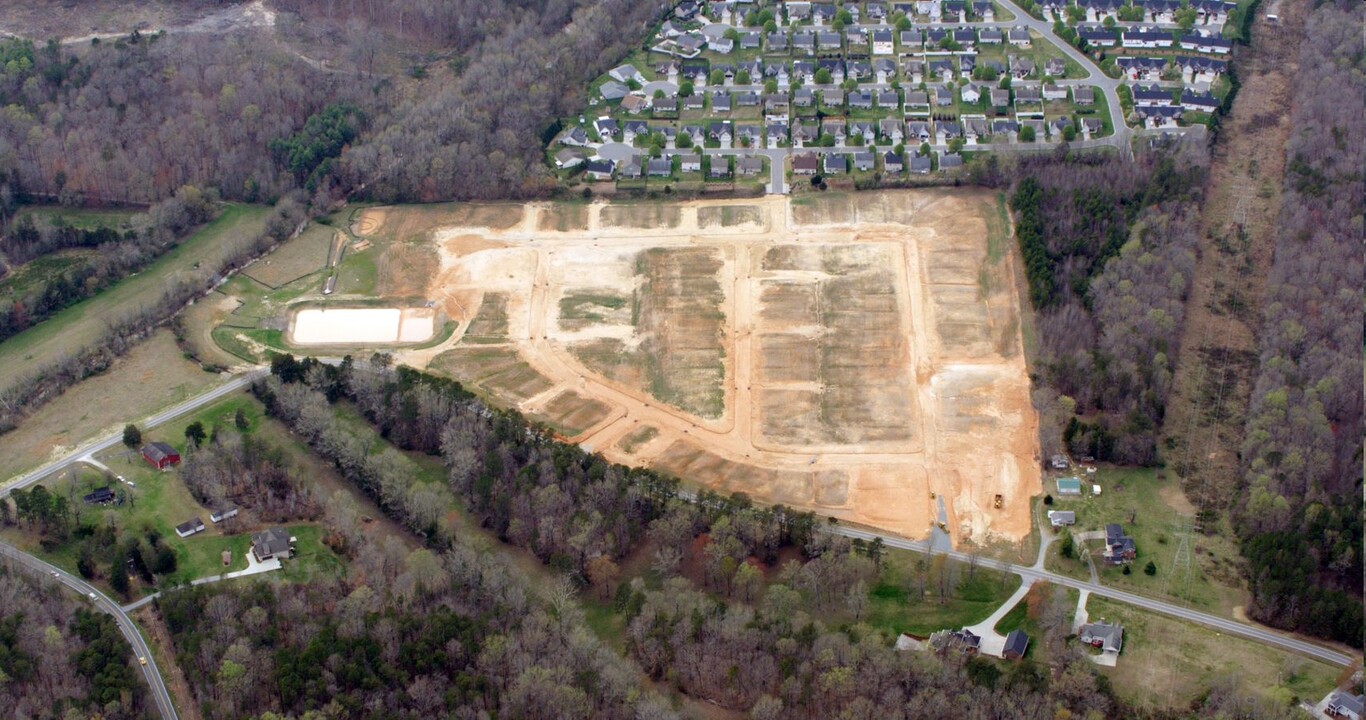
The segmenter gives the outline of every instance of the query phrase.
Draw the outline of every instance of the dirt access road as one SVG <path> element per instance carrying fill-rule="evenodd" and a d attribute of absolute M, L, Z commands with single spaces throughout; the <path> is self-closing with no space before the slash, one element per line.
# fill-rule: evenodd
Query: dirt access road
<path fill-rule="evenodd" d="M 1014 258 L 992 194 L 956 191 L 881 193 L 665 204 L 530 205 L 502 227 L 437 226 L 426 239 L 440 250 L 440 270 L 430 271 L 427 294 L 460 326 L 451 340 L 434 348 L 398 353 L 401 361 L 453 375 L 494 400 L 544 421 L 562 436 L 617 461 L 660 468 L 702 486 L 808 509 L 911 537 L 928 536 L 941 497 L 948 513 L 944 523 L 955 540 L 1019 539 L 1030 532 L 1029 497 L 1041 492 L 1036 429 L 1021 341 Z M 357 219 L 356 231 L 378 239 L 408 211 L 402 207 L 368 210 Z"/>

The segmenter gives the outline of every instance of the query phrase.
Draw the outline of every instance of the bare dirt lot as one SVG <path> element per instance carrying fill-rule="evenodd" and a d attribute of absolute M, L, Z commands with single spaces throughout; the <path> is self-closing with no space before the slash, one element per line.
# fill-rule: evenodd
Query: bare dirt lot
<path fill-rule="evenodd" d="M 785 198 L 664 204 L 593 204 L 474 207 L 366 209 L 352 226 L 375 239 L 440 261 L 380 263 L 377 287 L 419 288 L 460 326 L 451 339 L 429 349 L 396 352 L 399 361 L 450 374 L 500 404 L 515 407 L 573 441 L 618 461 L 666 469 L 695 484 L 807 509 L 914 537 L 926 537 L 937 519 L 931 496 L 943 497 L 954 541 L 1018 540 L 1030 532 L 1029 497 L 1041 492 L 1036 430 L 1022 345 L 1013 255 L 989 250 L 987 228 L 997 200 L 993 194 L 956 190 L 820 195 L 792 202 Z"/>

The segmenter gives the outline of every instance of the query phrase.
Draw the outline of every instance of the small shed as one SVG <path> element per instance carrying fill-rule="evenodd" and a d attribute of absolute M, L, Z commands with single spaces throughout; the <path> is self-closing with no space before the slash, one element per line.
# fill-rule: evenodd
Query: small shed
<path fill-rule="evenodd" d="M 1060 495 L 1072 495 L 1077 496 L 1081 494 L 1081 483 L 1079 479 L 1075 477 L 1066 477 L 1064 478 L 1058 478 L 1056 482 L 1057 490 Z"/>
<path fill-rule="evenodd" d="M 218 523 L 237 516 L 239 511 L 236 507 L 224 510 L 216 511 L 211 514 L 210 518 L 213 523 Z"/>
<path fill-rule="evenodd" d="M 196 534 L 205 530 L 206 526 L 198 516 L 175 527 L 175 531 L 180 538 L 186 538 Z"/>
<path fill-rule="evenodd" d="M 141 454 L 147 462 L 159 470 L 163 470 L 180 462 L 181 458 L 177 451 L 170 445 L 162 442 L 152 442 L 142 448 Z"/>
<path fill-rule="evenodd" d="M 1029 642 L 1029 636 L 1021 630 L 1017 629 L 1010 632 L 1006 637 L 1002 653 L 1002 658 L 1013 660 L 1018 660 L 1023 658 L 1027 650 Z"/>

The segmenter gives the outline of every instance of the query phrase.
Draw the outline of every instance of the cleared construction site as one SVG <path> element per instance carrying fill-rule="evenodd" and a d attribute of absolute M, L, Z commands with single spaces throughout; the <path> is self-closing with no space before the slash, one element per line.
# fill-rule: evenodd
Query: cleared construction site
<path fill-rule="evenodd" d="M 1030 497 L 1042 492 L 1035 418 L 1022 344 L 1017 272 L 1007 216 L 994 193 L 954 190 L 839 194 L 678 203 L 544 203 L 521 206 L 461 206 L 457 213 L 398 207 L 365 209 L 352 227 L 381 253 L 402 254 L 408 261 L 380 262 L 380 286 L 421 288 L 441 313 L 459 325 L 452 337 L 435 346 L 395 353 L 399 361 L 455 377 L 496 404 L 519 409 L 565 438 L 616 461 L 669 471 L 691 484 L 820 513 L 919 539 L 940 527 L 957 543 L 1022 539 L 1031 530 Z"/>

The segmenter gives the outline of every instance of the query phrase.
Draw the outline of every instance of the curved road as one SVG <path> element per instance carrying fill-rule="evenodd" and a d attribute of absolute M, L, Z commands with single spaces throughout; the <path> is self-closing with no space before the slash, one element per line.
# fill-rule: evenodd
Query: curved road
<path fill-rule="evenodd" d="M 81 579 L 5 543 L 0 541 L 0 554 L 77 592 L 84 597 L 91 598 L 96 609 L 106 612 L 114 617 L 122 633 L 131 646 L 136 656 L 146 659 L 146 665 L 140 665 L 161 715 L 164 720 L 178 720 L 178 716 L 161 676 L 151 649 L 129 616 L 121 609 L 119 605 L 96 588 Z"/>
<path fill-rule="evenodd" d="M 1030 567 L 978 556 L 975 560 L 979 565 L 1018 575 L 1026 582 L 1043 580 L 1181 619 L 1336 665 L 1347 666 L 1361 659 L 1331 648 L 1268 629 L 1193 610 L 1179 605 L 1047 571 L 1042 565 L 1043 551 L 1041 547 L 1040 558 Z M 164 695 L 164 686 L 145 643 L 131 621 L 115 603 L 81 580 L 1 542 L 0 552 L 51 575 L 55 570 L 63 583 L 85 594 L 96 592 L 98 606 L 114 615 L 138 652 L 148 659 L 149 684 Z M 151 427 L 197 409 L 242 388 L 268 373 L 267 368 L 257 368 L 204 394 L 181 403 L 148 419 L 144 425 Z M 0 498 L 11 489 L 31 484 L 71 464 L 121 442 L 121 435 L 114 435 L 90 443 L 56 461 L 22 476 L 0 492 Z M 838 525 L 831 528 L 833 533 L 869 541 L 880 537 L 887 547 L 927 554 L 936 552 L 925 542 Z M 969 554 L 957 550 L 943 553 L 960 562 L 970 562 L 975 559 Z M 162 712 L 167 719 L 176 717 L 167 697 Z M 697 495 L 684 489 L 679 495 L 694 502 Z M 334 358 L 319 358 L 330 365 L 339 361 Z"/>
<path fill-rule="evenodd" d="M 1050 22 L 1032 17 L 1012 0 L 999 0 L 1002 6 L 1016 15 L 1016 19 L 1012 24 L 1025 26 L 1041 35 L 1047 40 L 1059 48 L 1071 59 L 1077 62 L 1089 74 L 1084 80 L 1100 88 L 1105 95 L 1114 130 L 1111 140 L 1113 145 L 1118 148 L 1121 156 L 1127 159 L 1133 155 L 1130 140 L 1130 131 L 1124 119 L 1117 92 L 1121 80 L 1107 77 L 1088 56 L 1056 35 Z"/>

